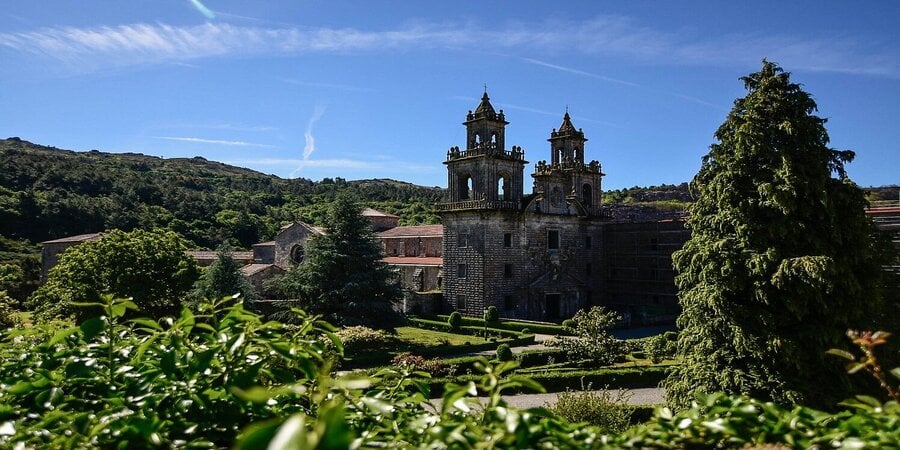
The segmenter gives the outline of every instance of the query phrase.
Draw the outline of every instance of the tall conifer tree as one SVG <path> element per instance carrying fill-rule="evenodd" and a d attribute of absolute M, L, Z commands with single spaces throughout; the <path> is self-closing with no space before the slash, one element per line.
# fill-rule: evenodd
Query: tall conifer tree
<path fill-rule="evenodd" d="M 786 404 L 798 402 L 834 406 L 833 400 L 845 397 L 847 384 L 840 364 L 826 357 L 825 350 L 842 345 L 847 328 L 871 326 L 880 305 L 877 287 L 880 267 L 874 227 L 865 215 L 865 193 L 848 178 L 844 166 L 854 158 L 854 152 L 830 149 L 824 119 L 816 116 L 816 102 L 777 65 L 763 60 L 762 70 L 742 78 L 748 94 L 738 100 L 715 135 L 718 142 L 712 145 L 691 185 L 695 198 L 687 224 L 693 236 L 673 257 L 682 312 L 678 322 L 681 329 L 678 346 L 684 364 L 675 369 L 665 383 L 670 402 L 681 407 L 693 399 L 693 393 L 720 391 L 745 394 Z"/>
<path fill-rule="evenodd" d="M 400 317 L 393 307 L 401 299 L 402 291 L 396 275 L 382 260 L 383 256 L 380 247 L 373 237 L 371 222 L 361 214 L 361 207 L 350 194 L 342 193 L 336 199 L 329 211 L 326 233 L 311 239 L 306 245 L 304 261 L 272 284 L 283 294 L 296 299 L 292 304 L 311 313 L 322 314 L 330 321 L 344 325 L 364 325 L 376 328 L 390 328 L 397 325 Z"/>

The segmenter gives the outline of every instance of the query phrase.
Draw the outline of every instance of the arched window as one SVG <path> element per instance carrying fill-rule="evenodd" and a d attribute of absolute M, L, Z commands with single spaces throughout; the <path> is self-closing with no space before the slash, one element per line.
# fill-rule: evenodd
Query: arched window
<path fill-rule="evenodd" d="M 592 185 L 585 183 L 582 188 L 582 203 L 586 206 L 592 206 Z"/>
<path fill-rule="evenodd" d="M 461 174 L 459 180 L 459 200 L 467 200 L 472 199 L 474 194 L 473 189 L 473 181 L 470 175 L 466 174 Z"/>
<path fill-rule="evenodd" d="M 303 262 L 305 254 L 303 244 L 295 244 L 290 251 L 290 257 L 291 261 L 295 264 L 300 264 Z"/>
<path fill-rule="evenodd" d="M 508 174 L 502 173 L 498 176 L 497 189 L 497 198 L 501 201 L 510 200 L 510 190 L 511 190 L 509 177 Z"/>

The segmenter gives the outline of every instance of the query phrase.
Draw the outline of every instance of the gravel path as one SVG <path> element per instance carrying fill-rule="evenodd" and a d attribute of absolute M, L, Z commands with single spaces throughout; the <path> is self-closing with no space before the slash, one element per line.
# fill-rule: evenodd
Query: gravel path
<path fill-rule="evenodd" d="M 628 405 L 650 405 L 659 404 L 664 402 L 665 390 L 661 388 L 640 388 L 638 389 L 628 389 L 624 390 Z M 558 393 L 547 393 L 545 394 L 524 394 L 504 396 L 509 405 L 524 409 L 528 408 L 544 406 L 548 404 L 553 404 L 557 401 Z M 440 399 L 431 399 L 436 408 L 440 408 L 441 403 Z M 612 395 L 612 399 L 617 397 L 619 390 L 613 390 Z M 488 400 L 483 396 L 478 398 L 483 404 Z"/>

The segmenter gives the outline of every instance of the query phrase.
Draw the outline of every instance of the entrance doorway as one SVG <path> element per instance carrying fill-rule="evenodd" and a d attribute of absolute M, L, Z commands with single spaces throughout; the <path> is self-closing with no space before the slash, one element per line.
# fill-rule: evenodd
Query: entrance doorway
<path fill-rule="evenodd" d="M 560 318 L 560 312 L 561 294 L 556 293 L 554 294 L 545 294 L 545 311 L 546 319 L 550 320 L 554 320 Z"/>

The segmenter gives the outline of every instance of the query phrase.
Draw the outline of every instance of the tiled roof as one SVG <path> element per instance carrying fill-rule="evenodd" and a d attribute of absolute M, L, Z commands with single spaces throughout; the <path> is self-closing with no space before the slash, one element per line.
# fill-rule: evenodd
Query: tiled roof
<path fill-rule="evenodd" d="M 184 253 L 198 260 L 211 260 L 216 259 L 217 255 L 217 251 L 187 251 Z M 232 259 L 239 261 L 247 261 L 253 259 L 253 252 L 247 252 L 237 251 L 231 253 Z"/>
<path fill-rule="evenodd" d="M 274 246 L 276 243 L 276 241 L 272 240 L 274 241 L 269 241 L 257 243 L 252 245 L 253 247 L 260 246 Z"/>
<path fill-rule="evenodd" d="M 80 242 L 98 239 L 101 235 L 101 233 L 88 233 L 90 234 L 85 234 L 73 236 L 65 237 L 53 240 L 46 241 L 42 242 L 43 244 L 64 243 L 69 243 Z"/>
<path fill-rule="evenodd" d="M 411 237 L 426 237 L 443 236 L 443 225 L 422 225 L 418 226 L 404 226 L 392 228 L 375 234 L 377 237 L 384 238 Z"/>
<path fill-rule="evenodd" d="M 403 265 L 426 266 L 441 266 L 443 261 L 442 257 L 387 257 L 382 259 L 382 261 L 390 265 Z"/>
<path fill-rule="evenodd" d="M 376 210 L 371 208 L 364 208 L 361 213 L 362 216 L 369 217 L 384 217 L 399 218 L 399 216 L 394 215 Z"/>
<path fill-rule="evenodd" d="M 244 266 L 240 269 L 243 275 L 248 277 L 274 266 L 277 267 L 275 264 L 249 264 Z"/>

